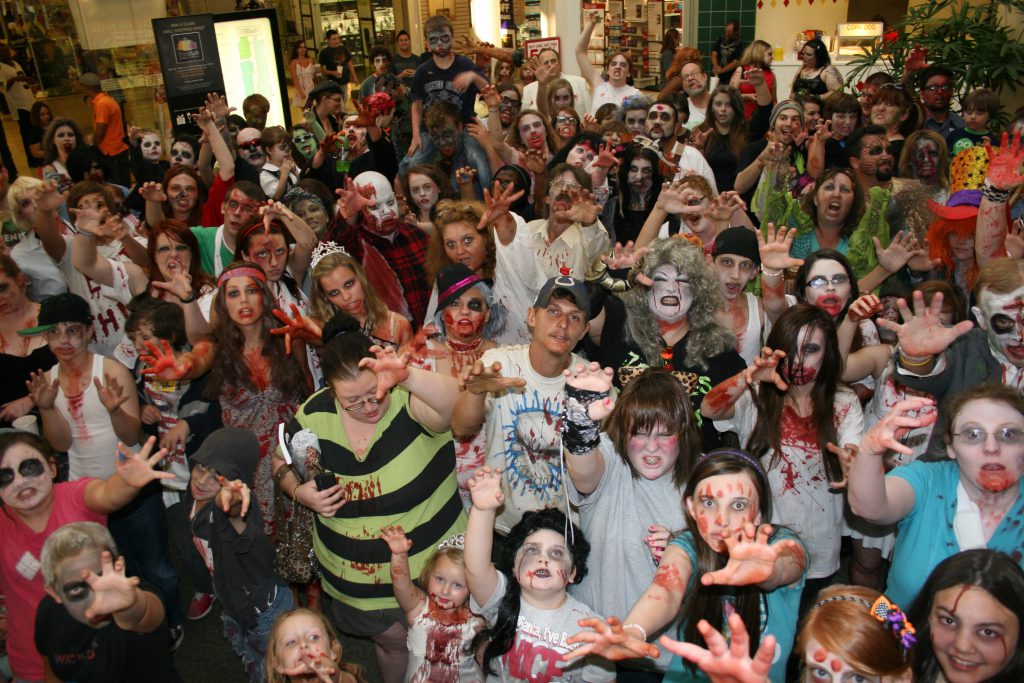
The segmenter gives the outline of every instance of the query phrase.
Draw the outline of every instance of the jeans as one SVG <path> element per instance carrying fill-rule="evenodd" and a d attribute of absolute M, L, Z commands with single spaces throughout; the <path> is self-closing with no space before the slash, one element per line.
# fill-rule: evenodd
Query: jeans
<path fill-rule="evenodd" d="M 225 636 L 241 659 L 246 673 L 253 683 L 262 683 L 264 679 L 264 670 L 268 639 L 271 628 L 277 616 L 295 608 L 291 591 L 285 586 L 278 586 L 274 597 L 270 605 L 258 614 L 256 628 L 246 630 L 222 609 L 221 616 Z"/>
<path fill-rule="evenodd" d="M 179 593 L 179 577 L 170 557 L 168 542 L 168 533 L 160 486 L 144 488 L 137 499 L 124 509 L 110 516 L 108 526 L 120 552 L 125 558 L 128 575 L 135 575 L 155 587 L 165 606 L 169 627 L 180 625 L 185 621 Z"/>
<path fill-rule="evenodd" d="M 477 175 L 474 181 L 474 190 L 478 200 L 483 200 L 482 189 L 491 187 L 492 173 L 486 152 L 480 146 L 475 139 L 464 130 L 461 134 L 460 145 L 453 161 L 453 174 L 450 180 L 453 188 L 457 190 L 458 186 L 454 173 L 459 167 L 468 166 L 477 170 Z M 404 176 L 412 166 L 429 163 L 435 163 L 438 156 L 437 149 L 424 128 L 420 134 L 422 144 L 420 149 L 410 157 L 404 157 L 399 164 L 399 171 Z"/>

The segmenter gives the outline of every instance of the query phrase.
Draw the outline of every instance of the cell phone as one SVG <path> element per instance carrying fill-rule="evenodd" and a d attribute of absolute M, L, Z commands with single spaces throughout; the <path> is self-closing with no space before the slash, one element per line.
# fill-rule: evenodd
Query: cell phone
<path fill-rule="evenodd" d="M 322 491 L 326 490 L 336 485 L 337 481 L 335 475 L 331 473 L 321 473 L 316 475 L 314 479 L 317 490 Z"/>

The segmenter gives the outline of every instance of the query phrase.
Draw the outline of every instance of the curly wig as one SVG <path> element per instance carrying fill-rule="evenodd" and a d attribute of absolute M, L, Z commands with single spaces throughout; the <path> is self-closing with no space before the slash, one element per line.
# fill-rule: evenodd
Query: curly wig
<path fill-rule="evenodd" d="M 735 347 L 735 336 L 717 319 L 717 312 L 725 308 L 725 300 L 717 281 L 706 262 L 701 250 L 686 240 L 675 238 L 665 238 L 653 242 L 643 261 L 641 272 L 650 278 L 660 266 L 671 265 L 687 276 L 693 295 L 693 302 L 687 314 L 689 325 L 686 362 L 703 370 L 707 369 L 705 360 Z M 650 364 L 656 361 L 665 345 L 648 300 L 649 287 L 635 286 L 621 297 L 628 312 L 626 323 L 626 334 L 643 352 Z"/>

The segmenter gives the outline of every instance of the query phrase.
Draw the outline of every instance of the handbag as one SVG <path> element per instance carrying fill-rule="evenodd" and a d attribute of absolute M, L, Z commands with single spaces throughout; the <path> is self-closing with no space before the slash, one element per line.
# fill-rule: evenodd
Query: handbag
<path fill-rule="evenodd" d="M 275 504 L 277 512 L 277 519 L 285 521 L 278 531 L 273 569 L 278 576 L 288 582 L 301 585 L 307 584 L 319 577 L 319 565 L 313 546 L 313 511 L 298 502 L 288 499 L 280 489 L 280 479 L 289 472 L 302 482 L 290 464 L 279 470 L 275 478 L 278 484 L 275 488 Z M 309 473 L 315 476 L 315 471 Z"/>

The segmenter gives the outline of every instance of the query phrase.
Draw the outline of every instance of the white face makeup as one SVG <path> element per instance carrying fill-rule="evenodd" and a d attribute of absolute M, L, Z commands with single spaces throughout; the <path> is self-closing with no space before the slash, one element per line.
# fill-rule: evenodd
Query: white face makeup
<path fill-rule="evenodd" d="M 154 133 L 145 133 L 140 140 L 140 150 L 143 157 L 146 161 L 153 162 L 159 161 L 162 155 L 162 145 L 159 136 Z"/>
<path fill-rule="evenodd" d="M 365 127 L 352 125 L 356 118 L 350 117 L 344 122 L 342 130 L 343 134 L 347 136 L 349 144 L 349 155 L 354 158 L 367 149 L 367 132 Z"/>
<path fill-rule="evenodd" d="M 178 164 L 194 168 L 196 163 L 196 158 L 192 148 L 188 143 L 179 141 L 172 144 L 170 152 L 170 159 L 172 164 Z"/>
<path fill-rule="evenodd" d="M 440 58 L 446 58 L 451 52 L 453 39 L 452 34 L 449 30 L 444 29 L 439 31 L 431 31 L 427 33 L 427 37 L 428 49 L 436 56 Z"/>
<path fill-rule="evenodd" d="M 595 152 L 592 148 L 589 142 L 585 141 L 574 146 L 570 151 L 566 158 L 566 162 L 570 165 L 583 168 L 587 168 L 595 157 Z"/>
<path fill-rule="evenodd" d="M 260 142 L 261 132 L 254 128 L 244 128 L 238 134 L 236 139 L 239 155 L 259 170 L 268 161 Z"/>
<path fill-rule="evenodd" d="M 0 476 L 5 481 L 10 478 L 9 483 L 0 487 L 0 498 L 6 508 L 26 513 L 39 508 L 53 492 L 53 472 L 41 453 L 26 444 L 17 443 L 11 446 L 6 450 L 0 463 Z"/>
<path fill-rule="evenodd" d="M 624 122 L 629 133 L 635 136 L 637 135 L 646 136 L 647 132 L 646 125 L 646 111 L 641 109 L 630 109 L 625 112 L 624 118 Z"/>
<path fill-rule="evenodd" d="M 692 303 L 692 291 L 687 276 L 670 265 L 664 265 L 657 268 L 651 276 L 653 283 L 650 288 L 648 296 L 649 305 L 655 317 L 661 322 L 672 324 L 683 320 L 687 315 Z"/>
<path fill-rule="evenodd" d="M 916 179 L 928 182 L 936 178 L 938 173 L 939 161 L 939 150 L 937 145 L 934 141 L 927 138 L 920 138 L 915 145 L 912 160 L 914 176 Z"/>
<path fill-rule="evenodd" d="M 415 173 L 410 173 L 408 178 L 409 188 L 409 194 L 417 208 L 421 211 L 428 212 L 437 203 L 439 196 L 439 189 L 436 183 L 428 176 Z"/>
<path fill-rule="evenodd" d="M 376 206 L 372 208 L 366 208 L 362 210 L 363 224 L 364 229 L 376 234 L 384 236 L 392 234 L 398 228 L 398 207 L 392 186 L 384 176 L 374 171 L 366 171 L 355 178 L 355 185 L 361 189 L 369 188 L 369 197 L 376 201 Z"/>
<path fill-rule="evenodd" d="M 986 288 L 981 291 L 980 305 L 972 308 L 979 322 L 979 326 L 986 330 L 992 351 L 1004 357 L 1016 367 L 1024 367 L 1024 286 L 1006 294 L 999 294 L 990 291 Z"/>
<path fill-rule="evenodd" d="M 674 133 L 675 125 L 675 110 L 669 105 L 656 103 L 652 105 L 648 111 L 646 121 L 647 136 L 654 140 L 660 140 L 671 137 Z"/>
<path fill-rule="evenodd" d="M 572 582 L 575 572 L 572 566 L 572 560 L 563 535 L 550 529 L 541 529 L 527 536 L 515 557 L 515 576 L 524 593 L 533 595 L 564 591 L 567 585 Z"/>
<path fill-rule="evenodd" d="M 848 275 L 842 264 L 833 260 L 823 258 L 817 260 L 808 271 L 806 284 L 804 288 L 804 295 L 806 302 L 828 313 L 833 319 L 837 318 L 851 296 L 852 288 Z"/>
<path fill-rule="evenodd" d="M 640 157 L 636 157 L 630 163 L 627 175 L 627 181 L 632 191 L 639 197 L 646 196 L 651 190 L 653 186 L 653 167 L 651 162 L 647 159 Z"/>
<path fill-rule="evenodd" d="M 728 300 L 734 300 L 743 293 L 744 289 L 750 281 L 758 272 L 758 268 L 752 259 L 735 254 L 724 253 L 715 257 L 712 263 L 712 270 L 723 292 Z"/>
<path fill-rule="evenodd" d="M 715 123 L 724 129 L 730 127 L 733 121 L 737 117 L 732 105 L 732 99 L 727 93 L 720 93 L 712 99 L 712 113 Z"/>

